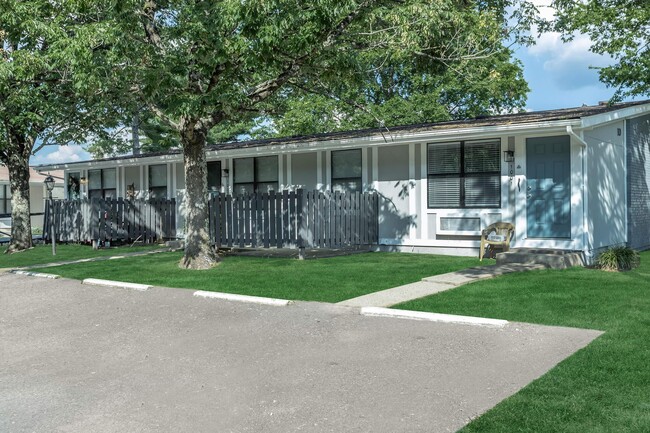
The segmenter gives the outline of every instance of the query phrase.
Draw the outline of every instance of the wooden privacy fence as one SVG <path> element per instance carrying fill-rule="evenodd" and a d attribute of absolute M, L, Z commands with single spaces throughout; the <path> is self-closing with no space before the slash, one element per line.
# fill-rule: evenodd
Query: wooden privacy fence
<path fill-rule="evenodd" d="M 209 203 L 210 225 L 210 236 L 213 244 L 218 247 L 262 247 L 335 248 L 376 244 L 378 240 L 378 197 L 376 193 L 325 193 L 317 191 L 304 192 L 300 189 L 296 191 L 290 191 L 248 194 L 235 196 L 229 195 L 218 195 L 211 197 Z"/>
<path fill-rule="evenodd" d="M 176 204 L 175 199 L 145 200 L 127 200 L 120 198 L 114 199 L 92 199 L 47 201 L 45 209 L 43 233 L 44 238 L 50 240 L 53 220 L 56 240 L 63 242 L 90 242 L 94 240 L 105 241 L 131 241 L 140 240 L 144 242 L 153 242 L 176 237 Z"/>

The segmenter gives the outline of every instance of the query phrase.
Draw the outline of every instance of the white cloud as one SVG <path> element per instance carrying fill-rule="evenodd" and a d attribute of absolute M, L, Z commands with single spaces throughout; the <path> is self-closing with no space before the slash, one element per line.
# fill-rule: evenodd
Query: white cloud
<path fill-rule="evenodd" d="M 49 147 L 47 146 L 32 157 L 30 163 L 33 165 L 62 163 L 74 162 L 91 159 L 90 154 L 79 145 L 61 145 L 57 146 L 53 146 Z"/>
<path fill-rule="evenodd" d="M 603 67 L 612 63 L 611 58 L 593 53 L 588 50 L 593 43 L 587 35 L 576 34 L 571 42 L 564 42 L 558 32 L 548 32 L 538 37 L 535 45 L 526 48 L 526 54 L 540 62 L 546 76 L 544 81 L 551 82 L 558 88 L 564 90 L 574 90 L 586 87 L 599 85 L 598 74 L 593 68 Z M 552 19 L 554 15 L 554 9 L 550 7 L 551 0 L 536 0 L 535 3 L 539 10 L 540 16 L 547 19 Z"/>

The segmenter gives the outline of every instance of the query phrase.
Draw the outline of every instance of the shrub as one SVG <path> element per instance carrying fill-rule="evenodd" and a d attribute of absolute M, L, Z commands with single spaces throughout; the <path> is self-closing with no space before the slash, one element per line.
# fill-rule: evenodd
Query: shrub
<path fill-rule="evenodd" d="M 623 271 L 630 270 L 639 266 L 640 258 L 638 252 L 628 247 L 615 247 L 609 249 L 598 256 L 597 263 L 598 268 L 608 271 Z"/>

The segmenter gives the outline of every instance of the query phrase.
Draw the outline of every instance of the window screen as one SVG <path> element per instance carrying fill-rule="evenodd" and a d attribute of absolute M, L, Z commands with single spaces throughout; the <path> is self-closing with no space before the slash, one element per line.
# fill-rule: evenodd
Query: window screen
<path fill-rule="evenodd" d="M 332 191 L 349 192 L 362 191 L 362 183 L 361 176 L 362 172 L 361 153 L 361 149 L 351 149 L 353 150 L 332 151 L 331 155 Z"/>
<path fill-rule="evenodd" d="M 221 188 L 221 162 L 219 161 L 207 162 L 207 182 L 208 192 L 211 194 L 215 194 L 220 192 Z"/>
<path fill-rule="evenodd" d="M 115 167 L 110 169 L 104 169 L 88 170 L 88 182 L 89 198 L 116 198 L 116 171 Z"/>
<path fill-rule="evenodd" d="M 269 156 L 267 157 L 244 158 L 234 159 L 234 190 L 235 194 L 240 194 L 258 192 L 266 192 L 278 189 L 278 156 Z"/>
<path fill-rule="evenodd" d="M 11 190 L 9 185 L 0 185 L 0 214 L 7 214 L 11 213 L 12 209 L 11 202 Z"/>
<path fill-rule="evenodd" d="M 149 166 L 149 185 L 150 199 L 159 199 L 167 197 L 167 164 L 160 164 L 158 165 L 153 165 Z"/>
<path fill-rule="evenodd" d="M 488 140 L 486 141 L 470 141 L 428 145 L 428 200 L 429 208 L 491 208 L 500 207 L 501 197 L 500 170 L 500 140 Z"/>

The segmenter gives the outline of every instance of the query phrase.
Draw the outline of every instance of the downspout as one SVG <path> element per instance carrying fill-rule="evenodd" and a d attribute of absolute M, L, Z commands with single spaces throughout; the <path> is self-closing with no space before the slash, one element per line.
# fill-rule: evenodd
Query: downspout
<path fill-rule="evenodd" d="M 584 257 L 586 264 L 591 264 L 593 258 L 593 254 L 590 247 L 588 235 L 588 203 L 587 184 L 588 176 L 586 168 L 587 168 L 587 142 L 579 135 L 574 132 L 570 124 L 566 128 L 567 133 L 577 141 L 581 148 L 581 161 L 583 177 L 582 178 L 582 196 L 583 202 L 582 209 L 583 213 L 582 217 L 583 227 L 583 235 L 582 244 Z"/>

